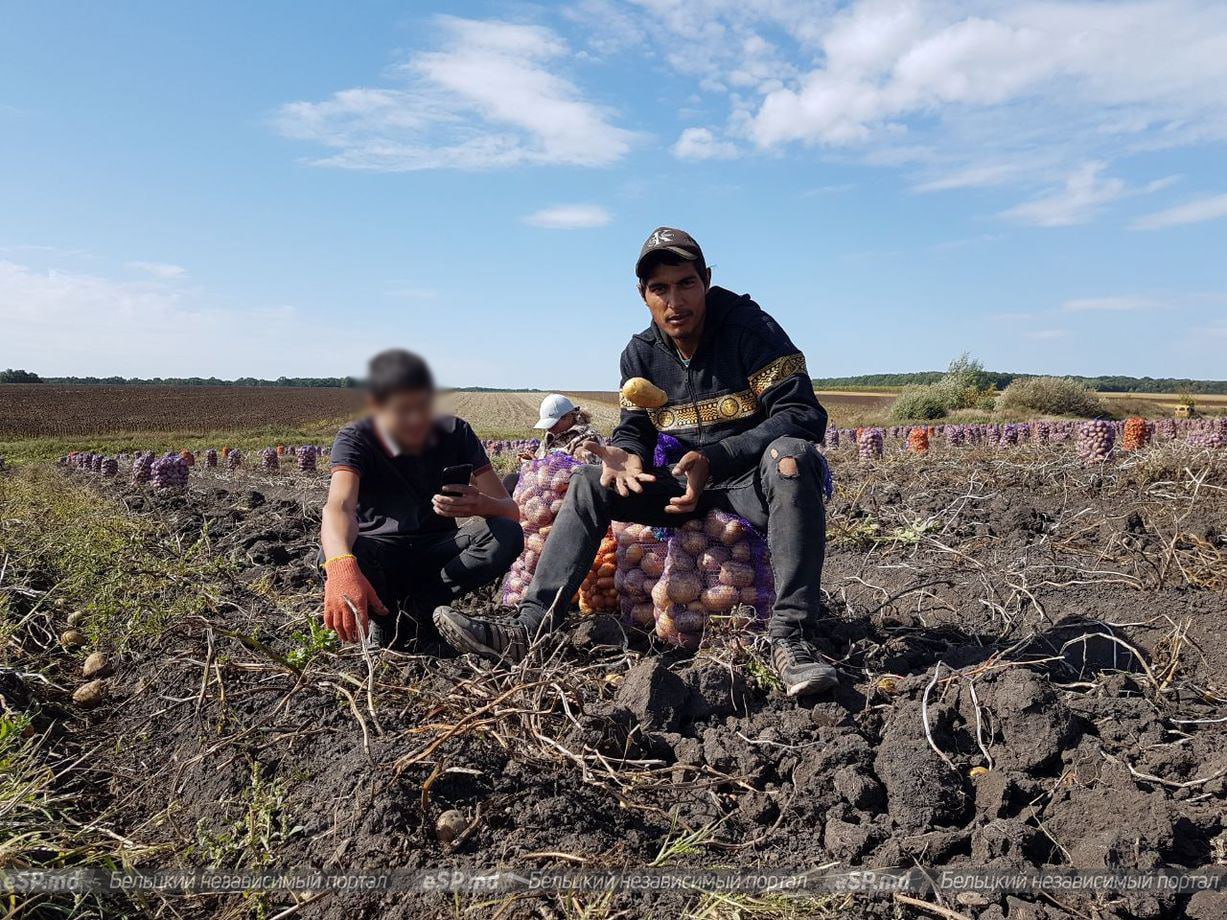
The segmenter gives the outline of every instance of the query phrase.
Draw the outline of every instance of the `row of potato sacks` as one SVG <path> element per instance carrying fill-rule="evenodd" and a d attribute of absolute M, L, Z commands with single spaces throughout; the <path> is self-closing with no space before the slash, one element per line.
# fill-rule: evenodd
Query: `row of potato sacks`
<path fill-rule="evenodd" d="M 625 625 L 653 631 L 663 642 L 690 649 L 698 648 L 705 633 L 714 628 L 735 630 L 766 621 L 776 598 L 765 539 L 744 519 L 722 511 L 711 511 L 703 518 L 690 521 L 677 528 L 654 528 L 647 525 L 615 523 L 601 542 L 595 561 L 575 597 L 583 613 L 617 613 Z M 526 548 L 510 570 L 502 585 L 501 602 L 511 607 L 522 601 L 574 472 L 585 464 L 557 451 L 524 464 L 513 496 L 520 508 Z"/>

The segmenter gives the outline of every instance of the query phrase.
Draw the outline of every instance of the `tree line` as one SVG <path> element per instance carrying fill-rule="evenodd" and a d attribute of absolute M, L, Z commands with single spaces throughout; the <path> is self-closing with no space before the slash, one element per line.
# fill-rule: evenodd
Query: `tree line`
<path fill-rule="evenodd" d="M 1060 375 L 1100 392 L 1155 393 L 1227 394 L 1227 380 L 1198 380 L 1183 378 L 1159 378 L 1118 375 L 1093 376 Z M 869 374 L 840 377 L 813 378 L 815 389 L 897 387 L 934 384 L 946 375 L 941 371 L 923 371 L 910 373 Z M 981 371 L 982 379 L 997 389 L 1003 389 L 1015 380 L 1036 378 L 1044 375 L 987 371 Z"/>

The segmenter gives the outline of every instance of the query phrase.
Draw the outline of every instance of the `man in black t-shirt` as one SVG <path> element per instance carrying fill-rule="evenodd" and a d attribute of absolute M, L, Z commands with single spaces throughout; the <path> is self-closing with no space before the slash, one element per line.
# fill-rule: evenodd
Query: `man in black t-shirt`
<path fill-rule="evenodd" d="M 465 420 L 435 413 L 435 388 L 430 369 L 420 357 L 397 349 L 376 354 L 370 362 L 368 392 L 369 417 L 342 428 L 333 442 L 330 491 L 322 514 L 321 547 L 326 576 L 324 622 L 345 641 L 362 641 L 370 631 L 379 644 L 403 647 L 434 632 L 429 619 L 433 610 L 503 575 L 524 546 L 518 509 L 494 471 L 481 443 Z"/>

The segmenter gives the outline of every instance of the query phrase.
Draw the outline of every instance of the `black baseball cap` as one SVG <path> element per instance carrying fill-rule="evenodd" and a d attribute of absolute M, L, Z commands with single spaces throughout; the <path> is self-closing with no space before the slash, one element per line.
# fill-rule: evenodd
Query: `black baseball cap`
<path fill-rule="evenodd" d="M 699 245 L 689 233 L 673 228 L 659 227 L 645 240 L 636 264 L 636 276 L 642 279 L 641 269 L 645 260 L 654 253 L 668 251 L 688 261 L 696 261 L 701 276 L 705 267 L 705 258 Z"/>

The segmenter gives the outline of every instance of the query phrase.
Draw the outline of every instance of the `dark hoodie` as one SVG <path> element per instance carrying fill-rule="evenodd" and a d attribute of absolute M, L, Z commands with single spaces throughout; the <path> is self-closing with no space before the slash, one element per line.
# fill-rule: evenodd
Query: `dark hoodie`
<path fill-rule="evenodd" d="M 620 420 L 610 443 L 637 455 L 650 465 L 659 432 L 677 437 L 684 451 L 698 450 L 709 459 L 711 486 L 737 486 L 750 477 L 766 447 L 776 438 L 789 436 L 820 443 L 825 435 L 827 413 L 818 402 L 801 353 L 778 324 L 747 295 L 740 296 L 719 287 L 711 287 L 706 298 L 707 311 L 702 339 L 688 367 L 682 362 L 670 338 L 654 324 L 632 337 L 621 357 L 621 383 L 633 377 L 644 377 L 668 394 L 664 407 L 644 410 L 622 399 Z"/>

